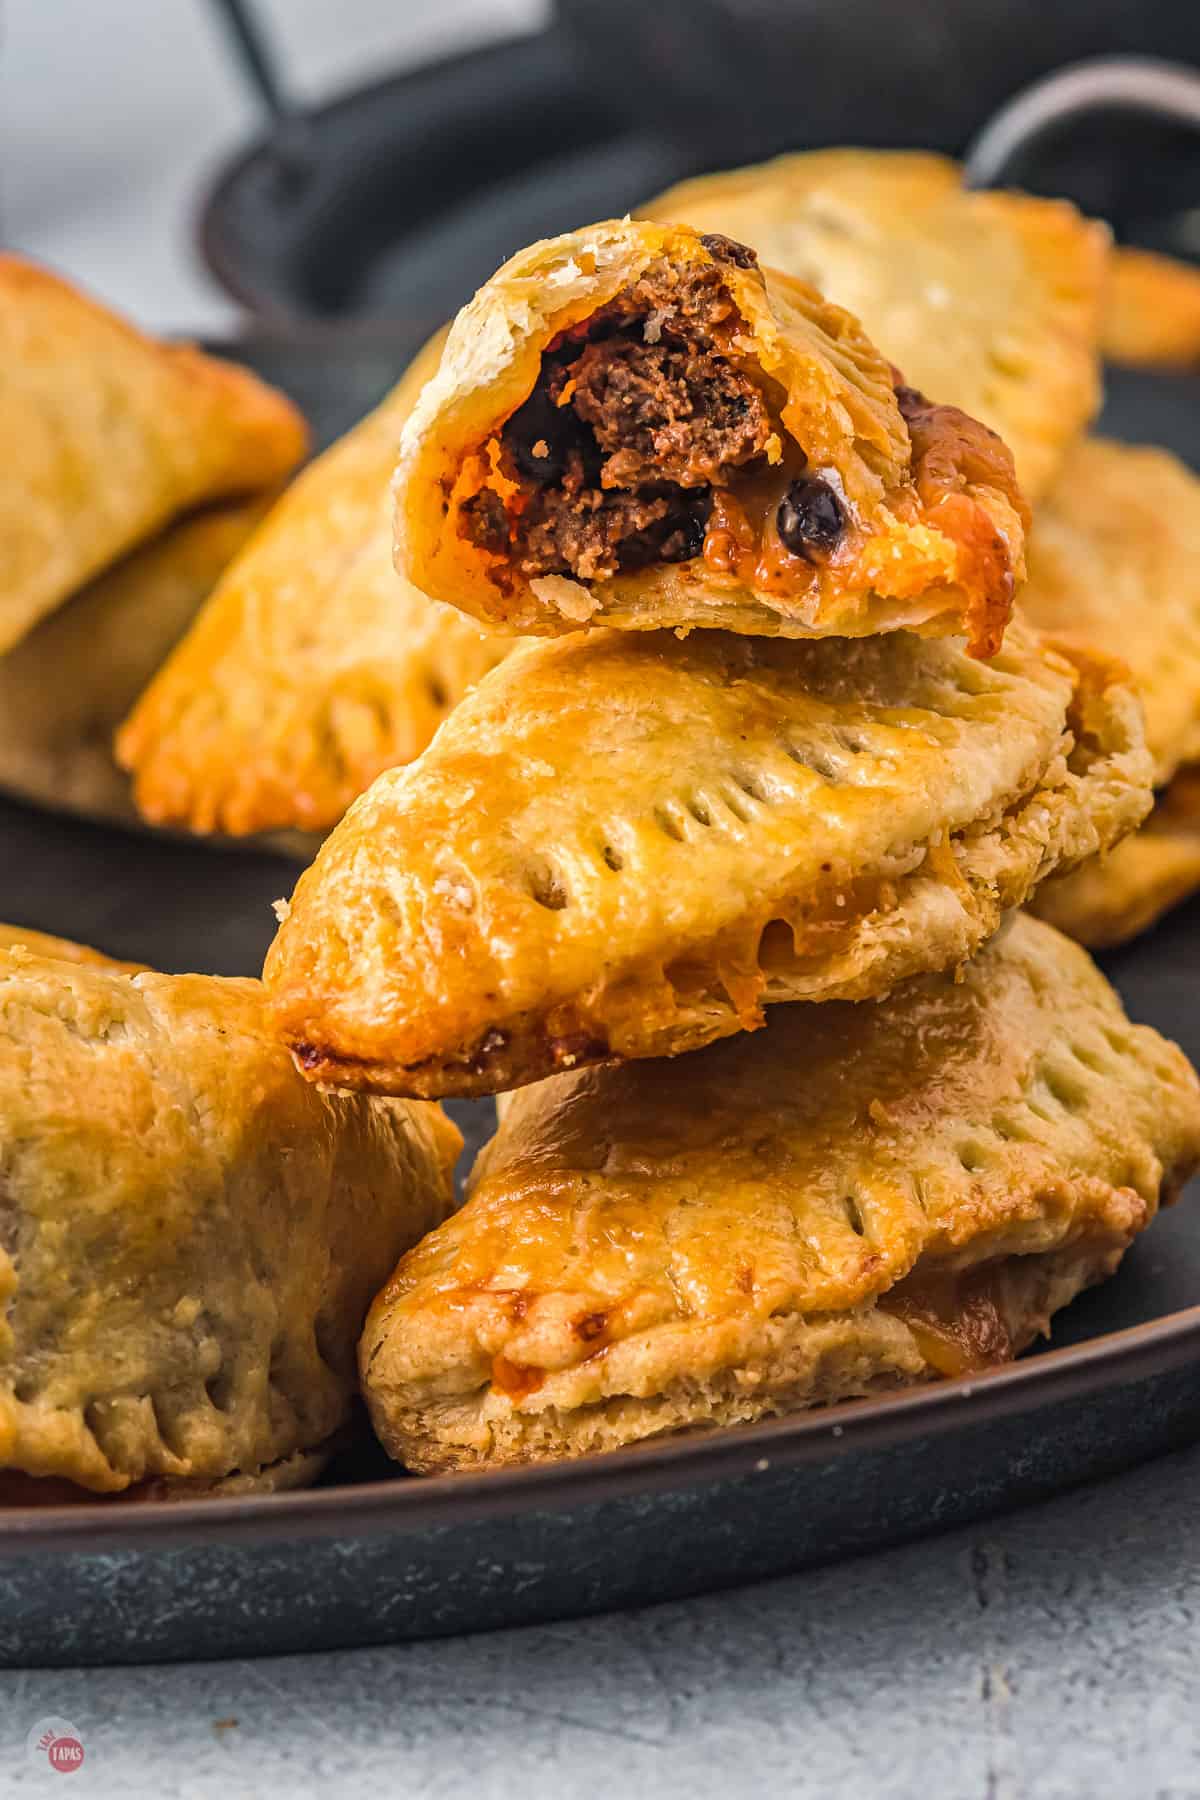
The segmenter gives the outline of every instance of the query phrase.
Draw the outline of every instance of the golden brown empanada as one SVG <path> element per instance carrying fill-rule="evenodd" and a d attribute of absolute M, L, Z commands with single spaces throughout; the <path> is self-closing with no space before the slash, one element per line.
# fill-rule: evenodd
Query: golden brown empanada
<path fill-rule="evenodd" d="M 5 476 L 0 494 L 0 652 L 15 643 L 36 621 L 108 565 L 190 508 L 208 500 L 252 492 L 276 482 L 301 459 L 307 440 L 304 422 L 290 402 L 245 369 L 187 348 L 151 340 L 53 274 L 11 255 L 0 255 L 0 441 Z"/>
<path fill-rule="evenodd" d="M 267 509 L 268 496 L 204 510 L 174 524 L 145 547 L 136 550 L 39 623 L 0 660 L 0 788 L 47 807 L 123 824 L 138 822 L 127 777 L 114 762 L 112 742 L 114 730 L 212 590 L 221 573 Z"/>
<path fill-rule="evenodd" d="M 438 1471 L 577 1455 L 699 1426 L 729 1425 L 1006 1362 L 1048 1327 L 1053 1311 L 1115 1268 L 1125 1248 L 1200 1160 L 1200 1085 L 1182 1053 L 1152 1030 L 1128 1024 L 1116 995 L 1084 952 L 1040 923 L 1020 915 L 961 974 L 924 977 L 877 1006 L 777 1007 L 763 1033 L 731 1040 L 683 1060 L 562 1075 L 512 1097 L 475 1168 L 468 1204 L 406 1256 L 371 1310 L 360 1346 L 361 1375 L 376 1430 L 389 1452 L 415 1470 Z"/>
<path fill-rule="evenodd" d="M 440 351 L 443 333 L 421 355 L 385 402 L 300 476 L 234 564 L 193 627 L 139 702 L 118 737 L 118 757 L 134 776 L 136 804 L 150 822 L 237 835 L 280 829 L 326 831 L 380 771 L 415 758 L 465 691 L 508 652 L 514 640 L 486 634 L 460 613 L 429 600 L 393 570 L 389 484 L 400 428 Z"/>
<path fill-rule="evenodd" d="M 1020 605 L 1034 623 L 1079 646 L 1121 656 L 1129 666 L 1143 700 L 1156 786 L 1166 790 L 1142 829 L 1107 855 L 1043 886 L 1032 905 L 1039 914 L 1091 947 L 1110 946 L 1135 935 L 1200 885 L 1200 806 L 1195 775 L 1185 766 L 1200 760 L 1200 480 L 1168 452 L 1090 438 L 1074 448 L 1049 499 L 1037 514 L 1030 544 L 1030 575 Z"/>
<path fill-rule="evenodd" d="M 117 1492 L 146 1481 L 184 1482 L 193 1493 L 234 1476 L 278 1481 L 313 1473 L 322 1447 L 346 1421 L 355 1387 L 354 1347 L 368 1303 L 399 1253 L 445 1216 L 451 1205 L 450 1171 L 462 1139 L 437 1108 L 323 1093 L 304 1082 L 266 1028 L 258 982 L 137 973 L 34 955 L 26 944 L 0 954 L 0 1138 L 6 1218 L 0 1261 L 0 1468 L 36 1477 L 60 1477 L 97 1492 Z"/>
<path fill-rule="evenodd" d="M 1180 770 L 1160 796 L 1144 825 L 1105 855 L 1093 857 L 1072 873 L 1046 883 L 1036 896 L 1032 908 L 1049 922 L 1091 948 L 1111 948 L 1138 935 L 1200 888 L 1200 766 L 1192 765 Z"/>
<path fill-rule="evenodd" d="M 1028 579 L 1019 606 L 1038 628 L 1090 650 L 1121 658 L 1130 668 L 1145 703 L 1147 740 L 1154 758 L 1156 786 L 1166 782 L 1182 762 L 1200 759 L 1200 479 L 1168 451 L 1090 438 L 1072 448 L 1052 494 L 1037 514 L 1030 540 Z"/>
<path fill-rule="evenodd" d="M 1114 362 L 1135 365 L 1189 367 L 1200 363 L 1200 267 L 1137 248 L 1121 247 L 1113 252 L 1103 323 L 1102 344 L 1105 355 Z"/>
<path fill-rule="evenodd" d="M 755 246 L 762 261 L 806 280 L 854 313 L 913 385 L 998 430 L 1013 454 L 1019 479 L 1031 500 L 1039 498 L 1052 480 L 1066 448 L 1096 412 L 1100 399 L 1097 342 L 1107 270 L 1108 232 L 1066 203 L 1009 193 L 966 191 L 953 161 L 927 153 L 837 149 L 783 156 L 766 164 L 686 181 L 641 209 L 649 215 L 731 235 Z"/>
<path fill-rule="evenodd" d="M 478 686 L 415 765 L 383 775 L 336 829 L 300 882 L 265 969 L 275 1020 L 313 1080 L 423 1095 L 491 1093 L 585 1062 L 678 1053 L 761 1022 L 765 1002 L 878 997 L 903 977 L 960 963 L 1053 869 L 1071 865 L 1129 831 L 1150 806 L 1149 768 L 1138 702 L 1115 665 L 1057 654 L 1020 625 L 990 664 L 969 657 L 960 642 L 898 633 L 850 642 L 608 632 L 526 647 Z"/>
<path fill-rule="evenodd" d="M 406 423 L 397 473 L 398 564 L 423 591 L 497 626 L 552 635 L 602 623 L 634 628 L 711 626 L 759 635 L 856 637 L 901 626 L 937 634 L 965 631 L 981 655 L 997 648 L 1021 571 L 1024 510 L 1007 448 L 976 421 L 904 387 L 852 317 L 799 281 L 758 266 L 751 249 L 722 237 L 625 218 L 538 243 L 510 259 L 455 320 L 440 365 Z"/>

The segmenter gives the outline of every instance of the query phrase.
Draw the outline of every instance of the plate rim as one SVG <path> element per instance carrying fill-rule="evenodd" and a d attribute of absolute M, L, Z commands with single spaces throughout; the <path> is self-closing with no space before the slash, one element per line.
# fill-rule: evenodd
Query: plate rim
<path fill-rule="evenodd" d="M 375 1535 L 465 1524 L 528 1511 L 555 1510 L 759 1474 L 790 1466 L 830 1464 L 853 1452 L 867 1452 L 1096 1393 L 1200 1362 L 1199 1304 L 994 1369 L 736 1426 L 675 1435 L 581 1458 L 443 1475 L 396 1475 L 366 1482 L 239 1497 L 113 1504 L 118 1496 L 57 1506 L 0 1508 L 0 1559 L 46 1550 L 101 1553 L 125 1550 L 152 1552 L 200 1543 L 208 1547 L 285 1539 Z"/>

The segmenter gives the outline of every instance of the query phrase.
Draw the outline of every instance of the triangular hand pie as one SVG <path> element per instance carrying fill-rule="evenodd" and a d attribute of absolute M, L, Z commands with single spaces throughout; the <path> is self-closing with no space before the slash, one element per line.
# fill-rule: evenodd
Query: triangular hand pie
<path fill-rule="evenodd" d="M 14 949 L 0 951 L 0 1139 L 4 1143 L 5 1228 L 0 1264 L 0 1469 L 65 1479 L 97 1492 L 119 1492 L 159 1478 L 193 1492 L 232 1477 L 296 1480 L 316 1470 L 321 1447 L 348 1420 L 354 1388 L 354 1347 L 369 1300 L 402 1250 L 446 1216 L 452 1202 L 450 1172 L 462 1139 L 437 1108 L 321 1093 L 304 1082 L 265 1027 L 260 983 L 123 971 L 98 959 L 73 966 L 55 941 L 43 957 L 29 934 L 13 931 Z"/>
<path fill-rule="evenodd" d="M 1065 449 L 1096 412 L 1100 398 L 1097 343 L 1108 264 L 1109 232 L 1065 203 L 1009 193 L 966 191 L 955 163 L 933 154 L 836 149 L 783 156 L 766 164 L 686 181 L 641 209 L 659 220 L 682 221 L 704 232 L 723 232 L 754 245 L 762 261 L 810 282 L 853 312 L 914 386 L 969 413 L 999 432 L 1013 453 L 1019 479 L 1030 499 L 1040 498 L 1057 471 Z"/>
<path fill-rule="evenodd" d="M 270 504 L 268 496 L 209 508 L 176 522 L 145 546 L 130 554 L 41 621 L 0 660 L 0 788 L 47 807 L 124 824 L 138 821 L 127 776 L 115 764 L 112 741 L 114 730 L 191 621 Z"/>
<path fill-rule="evenodd" d="M 186 347 L 163 344 L 144 335 L 52 274 L 11 255 L 0 255 L 0 443 L 5 477 L 0 498 L 0 652 L 16 642 L 37 620 L 104 568 L 184 511 L 209 500 L 248 493 L 276 483 L 301 459 L 307 440 L 304 423 L 291 403 L 248 371 Z"/>
<path fill-rule="evenodd" d="M 1041 879 L 1113 842 L 1142 819 L 1151 800 L 1138 701 L 1111 664 L 1056 653 L 1019 626 L 990 664 L 969 657 L 960 643 L 899 633 L 849 642 L 602 632 L 526 647 L 478 686 L 415 765 L 383 775 L 334 832 L 300 882 L 265 969 L 277 1024 L 313 1079 L 422 1095 L 498 1091 L 583 1062 L 678 1053 L 761 1022 L 764 1002 L 878 997 L 904 977 L 966 959 Z"/>
<path fill-rule="evenodd" d="M 1029 547 L 1029 578 L 1020 598 L 1021 609 L 1037 627 L 1096 652 L 1122 658 L 1134 676 L 1145 706 L 1147 740 L 1154 758 L 1156 786 L 1165 783 L 1182 762 L 1200 759 L 1200 479 L 1168 451 L 1092 438 L 1075 445 L 1048 500 L 1038 509 Z"/>
<path fill-rule="evenodd" d="M 376 1430 L 391 1454 L 416 1470 L 436 1471 L 583 1454 L 697 1426 L 728 1425 L 1005 1362 L 1047 1328 L 1053 1311 L 1114 1269 L 1124 1249 L 1200 1159 L 1200 1085 L 1182 1053 L 1148 1028 L 1132 1026 L 1088 955 L 1040 923 L 1020 915 L 961 975 L 923 978 L 879 1005 L 775 1008 L 766 1029 L 681 1060 L 558 1076 L 505 1103 L 498 1134 L 476 1164 L 468 1203 L 402 1261 L 370 1312 L 360 1349 L 361 1375 Z"/>
<path fill-rule="evenodd" d="M 510 260 L 456 318 L 440 364 L 405 425 L 396 485 L 398 563 L 422 591 L 505 628 L 552 635 L 602 623 L 628 628 L 713 626 L 759 635 L 855 637 L 902 626 L 932 633 L 965 632 L 981 655 L 997 648 L 1021 571 L 1024 510 L 1007 448 L 975 420 L 905 387 L 854 319 L 801 282 L 759 266 L 751 249 L 724 238 L 625 218 L 536 244 Z"/>
<path fill-rule="evenodd" d="M 487 634 L 462 614 L 427 599 L 393 570 L 389 485 L 400 428 L 438 355 L 439 336 L 378 408 L 299 476 L 229 571 L 198 620 L 139 702 L 118 737 L 118 758 L 133 774 L 137 807 L 151 823 L 237 835 L 284 829 L 326 831 L 380 771 L 415 758 L 466 690 L 509 651 L 515 640 Z"/>

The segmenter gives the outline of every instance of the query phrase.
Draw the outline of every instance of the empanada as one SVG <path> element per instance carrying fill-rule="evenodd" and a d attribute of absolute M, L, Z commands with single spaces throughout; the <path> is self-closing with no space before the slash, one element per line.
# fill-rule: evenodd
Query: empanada
<path fill-rule="evenodd" d="M 806 280 L 855 314 L 912 385 L 994 427 L 1012 450 L 1019 479 L 1030 499 L 1039 499 L 1054 476 L 1065 449 L 1096 412 L 1100 398 L 1097 343 L 1107 270 L 1108 232 L 1066 203 L 1007 193 L 965 191 L 956 164 L 932 153 L 836 149 L 784 156 L 765 164 L 692 180 L 673 188 L 641 210 L 658 219 L 685 222 L 704 232 L 724 232 L 755 246 L 762 261 Z"/>
<path fill-rule="evenodd" d="M 0 660 L 0 788 L 44 806 L 122 824 L 138 821 L 127 777 L 114 762 L 112 740 L 115 729 L 212 590 L 221 573 L 267 509 L 268 497 L 208 508 L 174 524 L 145 547 L 137 549 L 40 622 Z"/>
<path fill-rule="evenodd" d="M 730 1425 L 1006 1362 L 1048 1327 L 1054 1311 L 1115 1268 L 1130 1240 L 1176 1192 L 1200 1157 L 1200 1085 L 1181 1051 L 1148 1028 L 1133 1026 L 1087 954 L 1042 924 L 1020 915 L 962 973 L 923 978 L 877 1006 L 777 1007 L 763 1033 L 724 1042 L 688 1059 L 560 1076 L 512 1097 L 476 1166 L 468 1204 L 406 1256 L 371 1310 L 360 1346 L 360 1369 L 375 1428 L 388 1451 L 414 1470 L 437 1471 L 577 1455 L 699 1426 Z"/>
<path fill-rule="evenodd" d="M 0 444 L 5 478 L 0 493 L 0 652 L 15 643 L 35 622 L 88 580 L 182 512 L 209 500 L 252 492 L 277 482 L 301 459 L 308 441 L 303 420 L 290 402 L 246 370 L 184 347 L 151 340 L 53 274 L 11 255 L 0 255 Z"/>
<path fill-rule="evenodd" d="M 1200 267 L 1133 247 L 1120 247 L 1113 254 L 1103 323 L 1102 344 L 1105 355 L 1116 363 L 1187 368 L 1200 364 Z"/>
<path fill-rule="evenodd" d="M 1095 652 L 1119 657 L 1128 664 L 1144 700 L 1147 738 L 1154 760 L 1156 786 L 1166 782 L 1182 762 L 1200 759 L 1200 479 L 1168 451 L 1091 438 L 1075 445 L 1047 502 L 1039 508 L 1030 539 L 1028 579 L 1019 606 L 1038 628 Z"/>
<path fill-rule="evenodd" d="M 992 653 L 1002 636 L 1022 562 L 1024 508 L 1006 446 L 972 419 L 904 387 L 852 317 L 801 282 L 758 266 L 752 250 L 726 238 L 626 218 L 532 245 L 505 264 L 456 318 L 440 364 L 405 425 L 396 482 L 398 564 L 424 592 L 507 629 L 553 634 L 604 624 L 635 628 L 711 626 L 759 635 L 856 637 L 896 627 L 968 634 L 977 653 Z"/>
<path fill-rule="evenodd" d="M 1111 946 L 1135 935 L 1200 885 L 1200 798 L 1192 766 L 1200 759 L 1200 480 L 1168 452 L 1090 438 L 1072 450 L 1051 496 L 1037 514 L 1030 544 L 1030 575 L 1020 607 L 1037 624 L 1085 649 L 1116 654 L 1128 664 L 1142 697 L 1156 786 L 1166 790 L 1142 829 L 1104 857 L 1044 885 L 1032 903 L 1039 914 L 1091 947 Z"/>
<path fill-rule="evenodd" d="M 960 642 L 896 633 L 857 641 L 754 639 L 707 631 L 689 635 L 600 632 L 527 647 L 490 675 L 460 707 L 419 762 L 381 777 L 334 832 L 300 882 L 265 969 L 276 1023 L 312 1078 L 385 1091 L 433 1095 L 495 1092 L 583 1062 L 678 1053 L 761 1022 L 765 1002 L 878 997 L 904 977 L 966 959 L 1044 877 L 1115 841 L 1143 817 L 1151 797 L 1139 704 L 1118 667 L 1049 650 L 1021 625 L 990 664 L 969 657 Z"/>
<path fill-rule="evenodd" d="M 1075 871 L 1044 884 L 1031 904 L 1039 915 L 1090 948 L 1110 948 L 1134 938 L 1200 888 L 1200 766 L 1193 765 L 1180 770 L 1160 796 L 1144 825 L 1105 855 L 1091 858 Z"/>
<path fill-rule="evenodd" d="M 118 737 L 118 757 L 133 774 L 137 807 L 150 822 L 235 835 L 280 829 L 326 831 L 380 771 L 416 757 L 463 693 L 511 649 L 514 639 L 486 634 L 460 613 L 429 600 L 395 573 L 392 561 L 390 478 L 401 426 L 437 357 L 442 337 L 430 345 L 380 407 L 300 475 L 227 574 L 187 636 L 145 693 Z"/>
<path fill-rule="evenodd" d="M 26 934 L 23 945 L 0 953 L 0 1150 L 4 1215 L 0 1268 L 0 1468 L 113 1493 L 159 1479 L 200 1492 L 233 1476 L 272 1481 L 313 1473 L 323 1446 L 348 1418 L 355 1385 L 354 1348 L 369 1301 L 401 1252 L 448 1214 L 459 1134 L 435 1107 L 324 1093 L 304 1082 L 266 1029 L 258 982 L 119 971 L 35 954 Z"/>

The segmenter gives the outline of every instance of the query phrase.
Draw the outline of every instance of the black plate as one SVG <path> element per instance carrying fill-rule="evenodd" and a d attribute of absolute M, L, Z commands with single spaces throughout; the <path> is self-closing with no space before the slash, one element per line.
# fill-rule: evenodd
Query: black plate
<path fill-rule="evenodd" d="M 409 1480 L 367 1443 L 343 1457 L 316 1491 L 268 1498 L 125 1507 L 107 1502 L 0 1512 L 0 1665 L 25 1666 L 271 1653 L 387 1641 L 526 1622 L 663 1599 L 794 1569 L 971 1519 L 1117 1469 L 1200 1435 L 1200 1211 L 1192 1201 L 1164 1216 L 1130 1254 L 1117 1279 L 1079 1300 L 1059 1321 L 1053 1347 L 986 1377 L 568 1464 L 478 1476 Z M 88 826 L 0 800 L 1 916 L 169 968 L 255 973 L 274 927 L 269 902 L 290 887 L 296 870 L 280 857 L 230 852 Z M 381 393 L 403 367 L 404 349 L 383 335 L 335 350 L 301 339 L 252 338 L 238 352 L 298 397 L 326 442 Z M 1131 1013 L 1173 1036 L 1200 1062 L 1200 900 L 1107 963 Z M 1122 374 L 1113 378 L 1105 427 L 1129 438 L 1167 442 L 1200 466 L 1200 382 Z M 474 1146 L 491 1127 L 491 1103 L 451 1106 Z"/>

